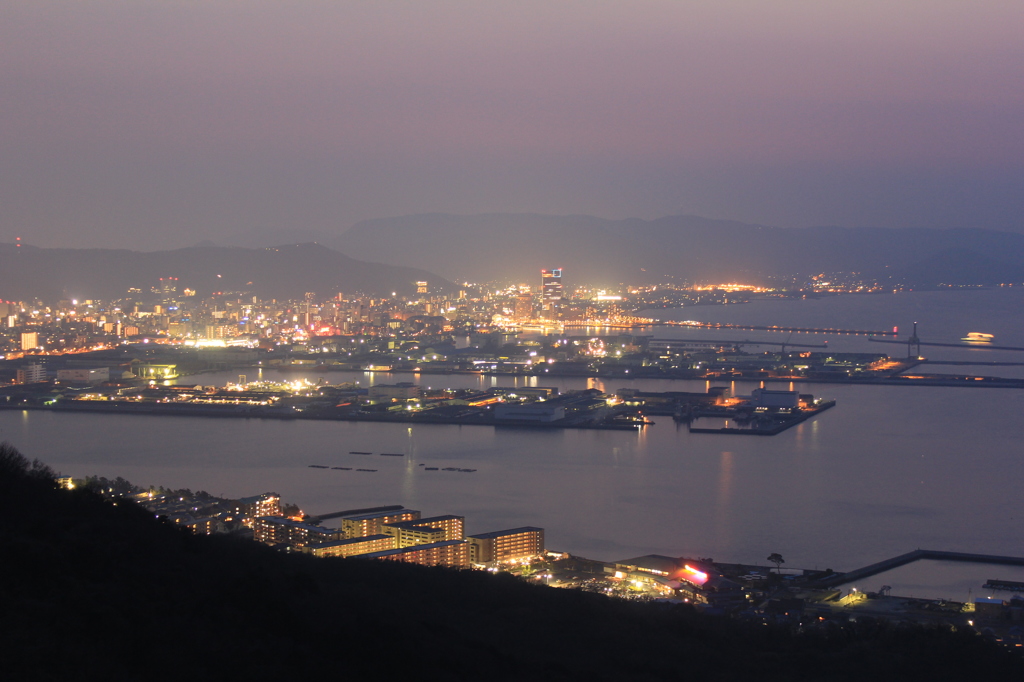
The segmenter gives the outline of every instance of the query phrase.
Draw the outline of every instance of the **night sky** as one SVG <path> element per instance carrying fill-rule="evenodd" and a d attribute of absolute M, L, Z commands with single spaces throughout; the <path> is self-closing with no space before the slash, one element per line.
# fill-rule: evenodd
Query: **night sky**
<path fill-rule="evenodd" d="M 273 2 L 220 0 L 203 2 L 25 0 L 0 2 L 0 240 L 52 246 L 154 249 L 241 238 L 250 231 L 276 229 L 336 233 L 363 219 L 426 212 L 525 212 L 651 218 L 680 213 L 782 226 L 981 227 L 1024 232 L 1024 2 L 941 0 L 622 2 Z"/>

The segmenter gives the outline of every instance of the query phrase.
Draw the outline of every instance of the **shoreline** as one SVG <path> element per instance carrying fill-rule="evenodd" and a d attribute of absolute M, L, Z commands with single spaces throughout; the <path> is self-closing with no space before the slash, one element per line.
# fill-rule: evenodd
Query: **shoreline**
<path fill-rule="evenodd" d="M 83 412 L 128 415 L 198 417 L 242 419 L 302 420 L 325 421 L 367 422 L 432 425 L 482 426 L 552 430 L 561 429 L 612 430 L 630 431 L 648 426 L 654 423 L 646 420 L 632 423 L 598 422 L 527 422 L 512 420 L 499 420 L 493 417 L 465 419 L 411 414 L 331 414 L 290 411 L 275 411 L 245 406 L 208 406 L 178 405 L 163 403 L 138 403 L 123 401 L 67 401 L 50 406 L 25 404 L 13 405 L 0 405 L 0 409 L 9 411 L 26 410 L 57 412 Z"/>

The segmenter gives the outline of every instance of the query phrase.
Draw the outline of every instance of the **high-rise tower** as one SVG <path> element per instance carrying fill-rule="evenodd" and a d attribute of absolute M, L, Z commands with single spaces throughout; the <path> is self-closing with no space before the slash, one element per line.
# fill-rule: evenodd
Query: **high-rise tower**
<path fill-rule="evenodd" d="M 542 310 L 551 317 L 555 317 L 563 296 L 562 275 L 562 268 L 544 269 L 541 271 L 542 277 Z"/>

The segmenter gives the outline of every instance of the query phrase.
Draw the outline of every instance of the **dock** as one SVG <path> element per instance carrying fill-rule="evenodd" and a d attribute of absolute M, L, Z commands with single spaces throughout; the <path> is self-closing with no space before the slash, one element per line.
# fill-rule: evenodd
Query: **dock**
<path fill-rule="evenodd" d="M 715 429 L 689 426 L 689 433 L 767 436 L 773 436 L 816 416 L 822 412 L 835 406 L 835 400 L 825 402 L 811 410 L 802 410 L 800 414 L 794 417 L 778 421 L 768 426 L 759 428 L 754 426 L 744 428 L 726 427 Z M 723 416 L 715 414 L 716 417 Z"/>

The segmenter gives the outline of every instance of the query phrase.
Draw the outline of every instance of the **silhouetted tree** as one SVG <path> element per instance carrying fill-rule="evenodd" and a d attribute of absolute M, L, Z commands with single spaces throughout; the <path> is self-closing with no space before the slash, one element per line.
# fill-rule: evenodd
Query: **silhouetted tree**
<path fill-rule="evenodd" d="M 0 480 L 9 483 L 17 480 L 26 478 L 43 481 L 56 479 L 57 475 L 53 470 L 38 460 L 30 461 L 8 442 L 0 442 Z"/>
<path fill-rule="evenodd" d="M 784 561 L 783 557 L 778 553 L 771 553 L 767 559 L 770 562 L 776 564 L 778 573 L 781 573 L 781 565 Z"/>

